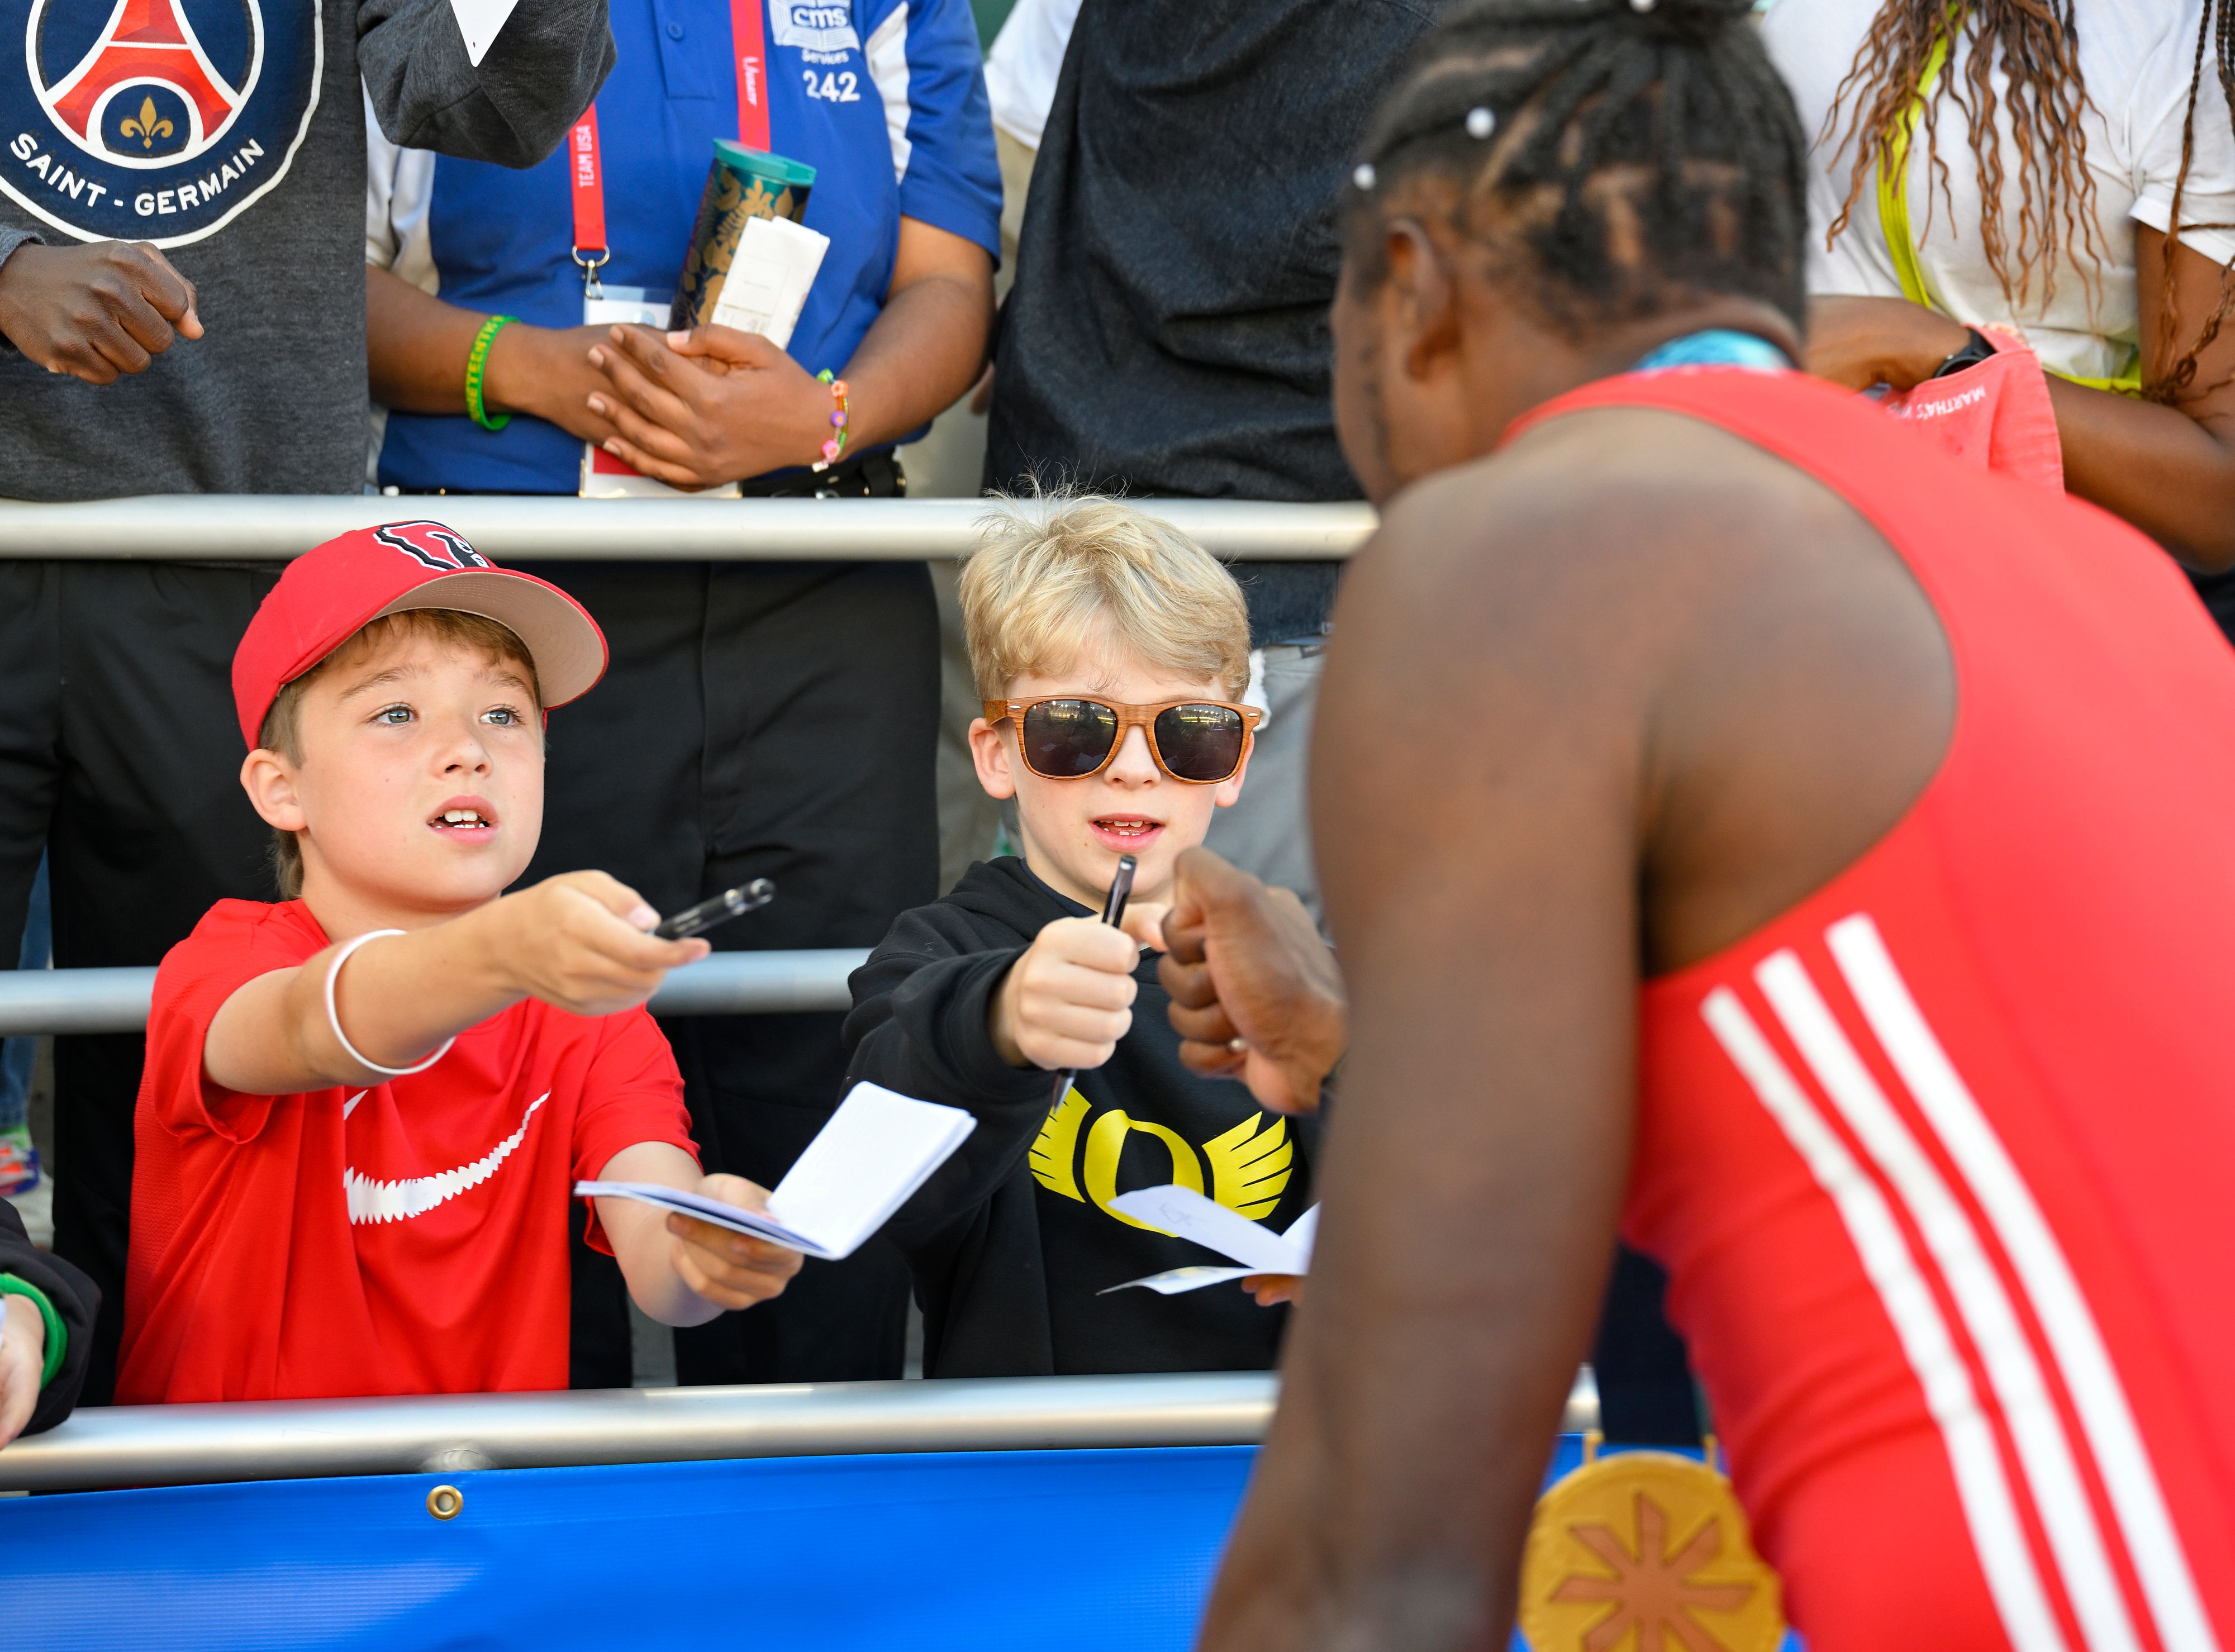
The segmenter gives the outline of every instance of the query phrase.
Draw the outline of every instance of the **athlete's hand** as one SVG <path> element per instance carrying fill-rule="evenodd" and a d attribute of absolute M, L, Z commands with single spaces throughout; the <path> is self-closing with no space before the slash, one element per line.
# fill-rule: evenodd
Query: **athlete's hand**
<path fill-rule="evenodd" d="M 23 354 L 50 372 L 66 374 L 103 386 L 123 374 L 141 372 L 178 338 L 199 339 L 204 331 L 195 311 L 196 290 L 155 247 L 143 243 L 106 241 L 67 246 L 22 244 L 0 266 L 0 331 Z"/>
<path fill-rule="evenodd" d="M 27 1297 L 13 1294 L 0 1298 L 5 1307 L 3 1340 L 0 1341 L 0 1447 L 13 1440 L 30 1419 L 37 1403 L 45 1356 L 45 1324 L 36 1304 Z"/>
<path fill-rule="evenodd" d="M 1175 899 L 1163 925 L 1166 954 L 1159 965 L 1159 979 L 1171 998 L 1169 1019 L 1180 1036 L 1182 1062 L 1196 1072 L 1242 1078 L 1262 1105 L 1281 1112 L 1315 1111 L 1321 1084 L 1347 1046 L 1347 1005 L 1340 969 L 1294 892 L 1268 886 L 1199 845 L 1183 851 L 1176 862 Z"/>
<path fill-rule="evenodd" d="M 672 1258 L 677 1275 L 699 1296 L 726 1309 L 743 1309 L 780 1295 L 804 1261 L 800 1253 L 678 1213 L 666 1216 L 667 1230 L 674 1236 Z M 699 1196 L 765 1215 L 767 1190 L 742 1177 L 718 1174 L 705 1177 L 694 1190 Z"/>
<path fill-rule="evenodd" d="M 615 433 L 604 446 L 641 473 L 681 488 L 704 488 L 820 460 L 822 443 L 832 436 L 833 393 L 764 337 L 706 324 L 685 333 L 661 334 L 647 328 L 615 326 L 591 359 L 607 376 L 609 388 L 588 397 L 592 412 L 612 422 Z"/>
<path fill-rule="evenodd" d="M 1860 297 L 1822 297 L 1810 301 L 1804 365 L 1809 373 L 1858 391 L 1883 383 L 1901 392 L 1932 377 L 1943 362 L 1966 345 L 1969 335 L 1965 325 L 1906 299 Z"/>
<path fill-rule="evenodd" d="M 583 871 L 557 875 L 484 908 L 498 966 L 515 989 L 573 1013 L 593 1017 L 615 1013 L 642 1004 L 657 990 L 668 970 L 703 959 L 711 949 L 704 939 L 663 941 L 648 934 L 660 917 L 637 893 L 602 872 Z"/>
<path fill-rule="evenodd" d="M 1046 925 L 1009 970 L 993 996 L 988 1013 L 988 1030 L 997 1050 L 1011 1066 L 1085 1070 L 1096 1069 L 1107 1061 L 1131 1025 L 1131 1007 L 1138 988 L 1133 976 L 1143 945 L 1154 936 L 1165 908 L 1145 903 L 1127 912 L 1124 928 L 1086 917 L 1057 919 Z"/>

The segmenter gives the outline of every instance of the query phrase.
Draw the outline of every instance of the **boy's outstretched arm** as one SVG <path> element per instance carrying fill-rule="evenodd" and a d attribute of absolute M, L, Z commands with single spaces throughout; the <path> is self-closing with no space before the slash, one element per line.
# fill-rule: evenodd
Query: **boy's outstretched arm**
<path fill-rule="evenodd" d="M 656 1321 L 681 1328 L 704 1323 L 727 1309 L 744 1309 L 780 1294 L 804 1261 L 801 1254 L 709 1223 L 623 1198 L 595 1200 L 600 1220 L 637 1306 Z M 610 1158 L 598 1175 L 601 1180 L 657 1183 L 721 1200 L 746 1210 L 766 1211 L 766 1191 L 747 1179 L 728 1175 L 703 1176 L 689 1155 L 668 1142 L 644 1142 L 627 1147 Z"/>
<path fill-rule="evenodd" d="M 347 1085 L 377 1084 L 387 1075 L 365 1063 L 395 1070 L 415 1066 L 457 1034 L 528 996 L 581 1016 L 612 1014 L 645 1003 L 669 970 L 707 956 L 704 940 L 663 941 L 647 933 L 659 915 L 634 892 L 602 872 L 574 872 L 556 876 L 444 922 L 367 941 L 349 956 L 333 983 L 333 1016 L 325 996 L 337 948 L 329 947 L 298 966 L 259 976 L 235 991 L 213 1019 L 204 1048 L 203 1068 L 211 1083 L 239 1094 L 285 1095 Z M 335 1035 L 336 1020 L 357 1057 Z"/>

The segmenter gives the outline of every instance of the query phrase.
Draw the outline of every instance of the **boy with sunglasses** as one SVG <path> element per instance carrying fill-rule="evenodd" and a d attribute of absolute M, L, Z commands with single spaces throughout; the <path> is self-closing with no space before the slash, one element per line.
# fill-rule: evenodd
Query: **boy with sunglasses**
<path fill-rule="evenodd" d="M 1015 800 L 1022 854 L 974 865 L 943 900 L 903 915 L 852 981 L 855 1007 L 845 1027 L 849 1075 L 973 1112 L 980 1127 L 887 1229 L 908 1255 L 926 1320 L 925 1374 L 959 1376 L 1266 1368 L 1275 1361 L 1286 1315 L 1229 1287 L 1168 1296 L 1111 1288 L 1176 1267 L 1223 1260 L 1111 1209 L 1119 1193 L 1176 1182 L 1281 1230 L 1308 1208 L 1310 1125 L 1262 1111 L 1241 1085 L 1195 1074 L 1183 1065 L 1151 960 L 1177 858 L 1240 794 L 1259 711 L 1238 704 L 1248 682 L 1249 626 L 1240 588 L 1215 558 L 1166 526 L 1112 501 L 1085 497 L 1053 502 L 1038 520 L 1013 509 L 994 519 L 960 581 L 967 638 L 985 712 L 970 732 L 980 782 L 993 797 Z M 1138 862 L 1122 929 L 1098 919 L 1121 856 Z"/>

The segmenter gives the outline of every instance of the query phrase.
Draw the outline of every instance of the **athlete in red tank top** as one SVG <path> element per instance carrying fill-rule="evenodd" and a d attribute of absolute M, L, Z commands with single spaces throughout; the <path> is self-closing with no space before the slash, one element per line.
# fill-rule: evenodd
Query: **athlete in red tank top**
<path fill-rule="evenodd" d="M 1338 426 L 1383 526 L 1346 578 L 1315 732 L 1314 838 L 1351 998 L 1351 1051 L 1327 1136 L 1321 1242 L 1284 1357 L 1283 1398 L 1205 1622 L 1207 1649 L 1460 1649 L 1503 1644 L 1546 1443 L 1591 1326 L 1615 1230 L 1660 1257 L 1754 1531 L 1812 1652 L 2215 1652 L 2235 1644 L 2235 1323 L 2222 1217 L 2235 1145 L 2235 1058 L 2219 1019 L 2235 995 L 2235 661 L 2161 549 L 2096 509 L 1957 468 L 1864 401 L 1786 370 L 1624 369 L 1730 329 L 1797 353 L 1803 134 L 1735 0 L 1479 0 L 1456 8 L 1378 121 L 1356 177 L 1335 330 Z M 1311 1096 L 1338 1021 L 1262 962 L 1298 950 L 1229 871 L 1197 861 L 1175 907 L 1174 1015 L 1199 1065 L 1230 1065 L 1265 1098 Z M 1595 1652 L 1725 1646 L 1665 1574 L 1584 1642 Z M 1707 1537 L 1677 1531 L 1642 1574 Z"/>
<path fill-rule="evenodd" d="M 1716 423 L 1819 479 L 1884 534 L 1929 597 L 1954 656 L 1957 718 L 1940 770 L 1891 832 L 1831 882 L 1737 943 L 1645 987 L 1640 1008 L 1637 1138 L 1624 1228 L 1672 1271 L 1672 1316 L 1686 1334 L 1760 1543 L 1825 1648 L 1918 1644 L 1917 1558 L 1935 1564 L 1933 1645 L 2205 1649 L 2235 1616 L 2235 1404 L 2224 1186 L 2235 1155 L 2235 1085 L 2226 1036 L 2235 876 L 2223 843 L 2235 810 L 2235 665 L 2161 554 L 2107 516 L 2011 486 L 1966 486 L 1916 462 L 1904 431 L 1810 381 L 1720 370 L 1621 377 L 1560 398 L 1525 423 L 1595 407 L 1659 407 Z"/>

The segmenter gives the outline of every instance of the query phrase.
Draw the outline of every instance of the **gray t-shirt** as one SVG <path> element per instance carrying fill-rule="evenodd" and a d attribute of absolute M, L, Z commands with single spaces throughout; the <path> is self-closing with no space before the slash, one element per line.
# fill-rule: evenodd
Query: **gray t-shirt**
<path fill-rule="evenodd" d="M 153 0 L 153 23 L 120 40 L 106 7 L 56 8 L 27 52 L 0 57 L 0 264 L 27 238 L 54 244 L 115 239 L 154 240 L 197 289 L 204 338 L 177 343 L 141 373 L 100 388 L 43 370 L 10 347 L 0 347 L 0 497 L 54 502 L 161 492 L 355 492 L 362 486 L 366 405 L 363 206 L 366 98 L 396 142 L 520 167 L 554 151 L 615 61 L 605 0 L 523 0 L 475 66 L 450 0 L 248 0 L 236 7 Z"/>

